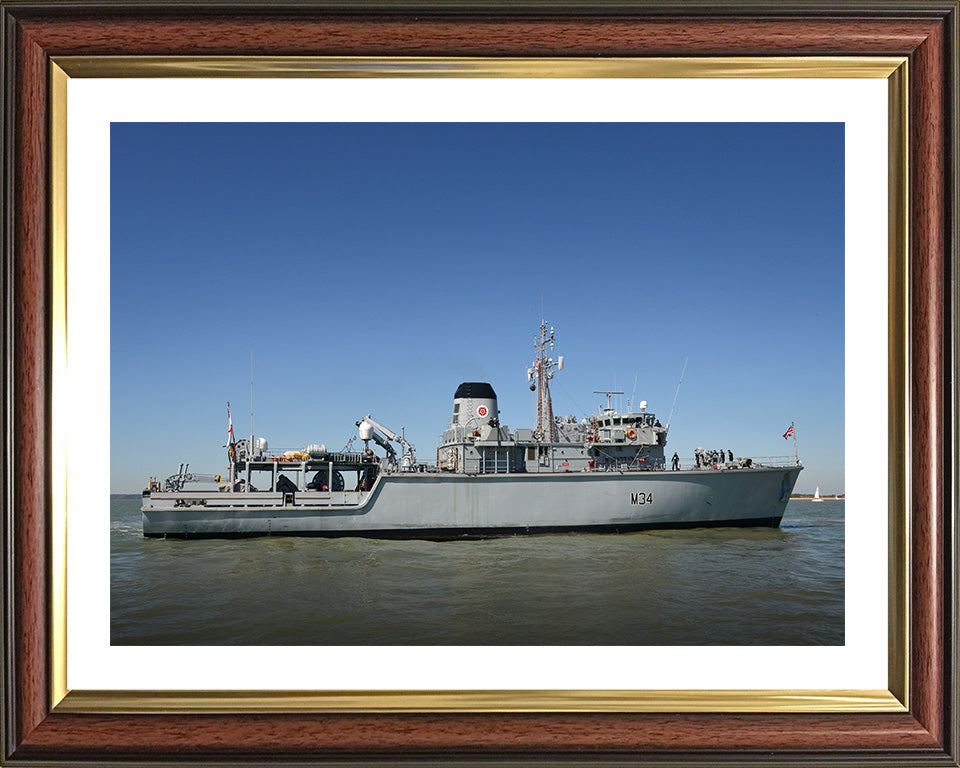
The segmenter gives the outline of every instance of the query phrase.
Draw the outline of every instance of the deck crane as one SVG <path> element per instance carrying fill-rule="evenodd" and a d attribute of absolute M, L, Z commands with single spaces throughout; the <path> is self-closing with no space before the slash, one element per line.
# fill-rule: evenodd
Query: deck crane
<path fill-rule="evenodd" d="M 189 463 L 181 463 L 177 474 L 167 477 L 163 484 L 163 492 L 177 492 L 181 491 L 184 485 L 189 482 L 207 482 L 220 484 L 223 478 L 219 475 L 193 473 L 189 472 Z"/>
<path fill-rule="evenodd" d="M 414 447 L 404 438 L 402 429 L 399 435 L 371 418 L 371 414 L 368 414 L 355 423 L 359 430 L 359 435 L 366 447 L 371 438 L 386 451 L 391 462 L 396 465 L 397 454 L 395 450 L 388 441 L 397 442 L 402 448 L 402 458 L 400 466 L 402 470 L 410 470 L 415 466 L 416 462 Z"/>

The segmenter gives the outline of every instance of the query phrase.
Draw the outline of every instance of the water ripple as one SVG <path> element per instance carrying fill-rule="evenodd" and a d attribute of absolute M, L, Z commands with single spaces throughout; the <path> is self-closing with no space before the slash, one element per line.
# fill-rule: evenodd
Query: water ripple
<path fill-rule="evenodd" d="M 607 535 L 578 534 L 523 537 L 468 542 L 384 541 L 358 539 L 270 538 L 239 540 L 162 540 L 141 538 L 139 499 L 111 501 L 111 639 L 114 644 L 201 645 L 379 645 L 383 644 L 574 645 L 836 645 L 844 643 L 844 502 L 791 502 L 780 529 L 706 529 Z"/>

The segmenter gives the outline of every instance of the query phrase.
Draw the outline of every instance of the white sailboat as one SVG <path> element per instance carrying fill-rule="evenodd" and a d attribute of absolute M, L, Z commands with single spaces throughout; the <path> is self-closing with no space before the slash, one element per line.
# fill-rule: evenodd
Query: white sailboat
<path fill-rule="evenodd" d="M 819 491 L 819 486 L 817 486 L 812 501 L 817 502 L 823 501 L 822 500 Z"/>

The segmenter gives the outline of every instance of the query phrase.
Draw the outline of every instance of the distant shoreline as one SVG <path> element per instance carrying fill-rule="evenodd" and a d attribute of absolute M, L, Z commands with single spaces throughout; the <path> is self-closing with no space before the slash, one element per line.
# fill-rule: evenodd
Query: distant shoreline
<path fill-rule="evenodd" d="M 110 496 L 111 499 L 137 499 L 141 498 L 141 493 L 111 493 Z"/>

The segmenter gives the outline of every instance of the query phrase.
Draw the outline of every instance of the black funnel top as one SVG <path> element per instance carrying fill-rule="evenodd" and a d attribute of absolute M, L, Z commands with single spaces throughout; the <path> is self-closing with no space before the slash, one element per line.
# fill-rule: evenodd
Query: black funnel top
<path fill-rule="evenodd" d="M 455 394 L 455 399 L 462 398 L 487 399 L 496 399 L 496 395 L 491 385 L 485 382 L 464 382 L 459 385 Z"/>

